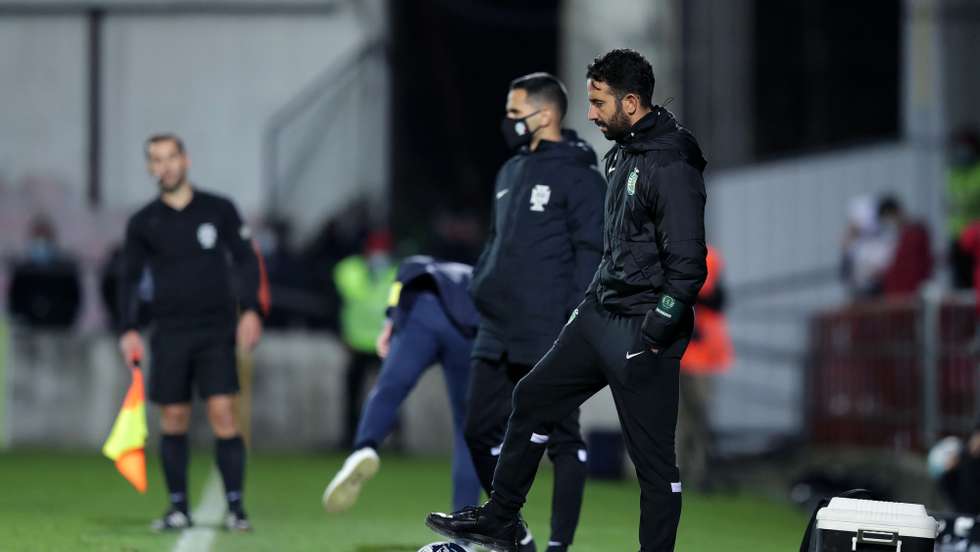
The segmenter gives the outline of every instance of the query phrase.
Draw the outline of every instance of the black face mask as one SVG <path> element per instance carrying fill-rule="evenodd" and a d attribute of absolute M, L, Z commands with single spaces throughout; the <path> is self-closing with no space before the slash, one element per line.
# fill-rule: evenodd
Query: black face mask
<path fill-rule="evenodd" d="M 527 120 L 532 116 L 540 112 L 540 110 L 518 119 L 506 118 L 501 122 L 501 131 L 508 147 L 513 150 L 517 149 L 530 143 L 533 135 L 539 128 L 532 131 L 529 126 Z"/>

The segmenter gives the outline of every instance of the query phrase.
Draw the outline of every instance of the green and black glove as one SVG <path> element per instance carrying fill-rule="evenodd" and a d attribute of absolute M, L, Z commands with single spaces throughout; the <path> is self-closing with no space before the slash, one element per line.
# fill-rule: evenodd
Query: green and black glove
<path fill-rule="evenodd" d="M 687 305 L 667 294 L 663 294 L 655 307 L 646 313 L 641 329 L 645 344 L 652 349 L 663 350 L 673 342 L 678 326 L 689 308 Z"/>

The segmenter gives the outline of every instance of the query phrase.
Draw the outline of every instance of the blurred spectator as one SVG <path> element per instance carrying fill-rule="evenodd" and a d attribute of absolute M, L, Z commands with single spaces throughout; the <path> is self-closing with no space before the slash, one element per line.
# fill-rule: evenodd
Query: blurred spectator
<path fill-rule="evenodd" d="M 366 241 L 363 255 L 352 255 L 339 262 L 334 269 L 334 278 L 341 301 L 340 321 L 341 337 L 349 349 L 351 357 L 346 376 L 347 390 L 347 410 L 345 444 L 351 446 L 356 429 L 368 374 L 378 368 L 379 360 L 376 353 L 375 340 L 385 321 L 388 295 L 396 275 L 396 267 L 391 257 L 392 245 L 390 235 L 385 231 L 376 231 L 369 235 Z"/>
<path fill-rule="evenodd" d="M 309 320 L 323 310 L 324 302 L 315 292 L 310 270 L 300 257 L 293 252 L 290 246 L 290 225 L 284 220 L 273 220 L 257 229 L 255 240 L 266 271 L 272 299 L 269 311 L 265 319 L 265 327 L 273 328 L 304 327 L 308 325 Z"/>
<path fill-rule="evenodd" d="M 31 327 L 68 328 L 74 323 L 80 308 L 81 293 L 79 269 L 76 261 L 58 248 L 53 226 L 44 216 L 37 216 L 31 221 L 26 252 L 14 262 L 8 300 L 9 309 L 14 319 Z"/>
<path fill-rule="evenodd" d="M 468 263 L 473 263 L 478 257 L 484 242 L 485 234 L 477 218 L 473 213 L 464 211 L 458 212 L 443 211 L 436 216 L 432 226 L 433 240 L 431 247 L 437 257 L 446 260 Z"/>
<path fill-rule="evenodd" d="M 979 316 L 980 314 L 980 219 L 967 226 L 961 234 L 957 243 L 958 248 L 971 260 L 972 264 L 971 268 L 972 280 L 976 293 L 976 308 Z"/>
<path fill-rule="evenodd" d="M 940 493 L 957 514 L 980 515 L 980 430 L 975 430 L 964 447 L 961 440 L 956 437 L 946 437 L 933 447 L 929 455 L 929 472 L 936 478 Z"/>
<path fill-rule="evenodd" d="M 339 331 L 338 311 L 341 300 L 334 276 L 334 269 L 342 259 L 360 253 L 371 228 L 370 205 L 368 198 L 361 197 L 342 209 L 326 222 L 311 244 L 301 252 L 310 286 L 308 290 L 310 301 L 318 305 L 316 312 L 307 317 L 306 323 L 313 328 L 322 328 Z M 280 293 L 275 293 L 278 302 L 285 297 Z"/>
<path fill-rule="evenodd" d="M 884 272 L 882 278 L 882 287 L 885 297 L 896 297 L 917 293 L 921 285 L 931 276 L 933 261 L 930 246 L 929 230 L 919 221 L 909 219 L 897 198 L 888 195 L 880 201 L 878 209 L 878 217 L 883 233 L 895 237 L 895 244 L 890 262 Z"/>
<path fill-rule="evenodd" d="M 733 349 L 723 311 L 726 297 L 722 280 L 723 260 L 716 248 L 709 245 L 707 256 L 707 278 L 697 297 L 694 333 L 687 350 L 681 360 L 680 395 L 678 433 L 678 463 L 685 480 L 696 489 L 706 489 L 710 484 L 708 465 L 714 453 L 714 441 L 709 414 L 714 395 L 714 375 L 727 372 L 733 360 Z"/>
<path fill-rule="evenodd" d="M 310 246 L 308 253 L 310 257 L 319 261 L 324 261 L 332 265 L 349 256 L 359 254 L 371 230 L 370 202 L 368 198 L 362 197 L 357 199 L 339 211 L 327 221 Z"/>
<path fill-rule="evenodd" d="M 954 286 L 959 289 L 969 288 L 973 282 L 973 255 L 960 247 L 959 238 L 970 223 L 980 220 L 980 134 L 974 129 L 961 129 L 954 134 L 951 145 L 947 197 L 949 213 L 949 227 L 952 244 L 950 250 L 950 259 Z"/>
<path fill-rule="evenodd" d="M 877 201 L 871 196 L 862 196 L 853 199 L 849 207 L 849 224 L 845 237 L 843 247 L 842 276 L 852 298 L 858 300 L 874 298 L 880 296 L 882 289 L 882 277 L 891 260 L 895 242 L 895 236 L 881 227 L 879 223 Z"/>

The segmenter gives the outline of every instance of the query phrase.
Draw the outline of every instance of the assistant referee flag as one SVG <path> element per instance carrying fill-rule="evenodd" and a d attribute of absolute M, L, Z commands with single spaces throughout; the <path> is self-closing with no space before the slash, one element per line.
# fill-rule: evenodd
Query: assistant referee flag
<path fill-rule="evenodd" d="M 119 472 L 141 493 L 145 493 L 147 488 L 147 478 L 144 448 L 147 436 L 147 430 L 143 378 L 139 368 L 132 368 L 132 381 L 121 409 L 115 421 L 110 434 L 102 449 L 103 454 L 114 461 Z"/>

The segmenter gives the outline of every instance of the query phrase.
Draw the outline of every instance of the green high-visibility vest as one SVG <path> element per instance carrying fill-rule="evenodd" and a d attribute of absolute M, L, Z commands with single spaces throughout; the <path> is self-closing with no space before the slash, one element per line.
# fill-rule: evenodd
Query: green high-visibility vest
<path fill-rule="evenodd" d="M 340 322 L 342 338 L 351 348 L 359 352 L 370 353 L 375 352 L 375 341 L 385 321 L 387 303 L 390 289 L 396 277 L 397 267 L 393 266 L 384 270 L 377 274 L 372 273 L 365 258 L 359 254 L 344 259 L 337 264 L 334 270 L 335 283 L 342 302 L 340 314 Z"/>
<path fill-rule="evenodd" d="M 980 162 L 968 167 L 950 169 L 948 184 L 949 229 L 953 238 L 958 238 L 966 227 L 972 222 L 980 219 Z"/>

